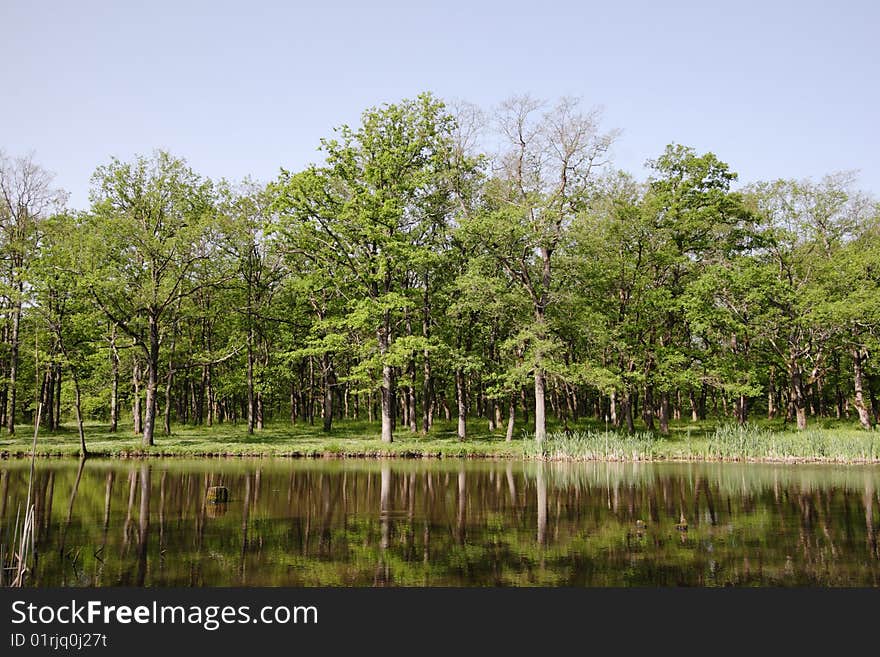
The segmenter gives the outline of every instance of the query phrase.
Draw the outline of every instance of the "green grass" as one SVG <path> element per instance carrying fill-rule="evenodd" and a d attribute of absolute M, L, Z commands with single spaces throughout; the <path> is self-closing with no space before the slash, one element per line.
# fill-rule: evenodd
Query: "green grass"
<path fill-rule="evenodd" d="M 378 423 L 370 424 L 364 421 L 343 421 L 335 424 L 331 433 L 324 433 L 320 425 L 273 423 L 249 436 L 245 424 L 221 424 L 210 427 L 175 426 L 171 435 L 166 435 L 160 430 L 155 434 L 153 447 L 143 447 L 139 436 L 135 436 L 127 426 L 114 433 L 109 433 L 107 425 L 87 425 L 86 442 L 90 454 L 108 456 L 287 456 L 295 457 L 334 456 L 466 457 L 519 456 L 520 450 L 518 443 L 505 443 L 503 434 L 474 433 L 473 440 L 458 442 L 452 423 L 438 423 L 429 435 L 412 434 L 408 429 L 398 428 L 393 444 L 385 444 L 380 440 Z M 77 434 L 73 426 L 64 426 L 61 431 L 50 433 L 40 430 L 36 452 L 40 456 L 76 456 L 79 450 Z M 0 456 L 30 456 L 33 431 L 32 426 L 20 425 L 14 437 L 0 436 Z"/>
<path fill-rule="evenodd" d="M 220 424 L 210 428 L 177 426 L 171 434 L 156 433 L 154 447 L 143 448 L 140 437 L 132 434 L 128 425 L 111 434 L 106 425 L 91 424 L 85 429 L 88 449 L 94 455 L 124 457 L 157 456 L 422 457 L 463 457 L 625 461 L 669 460 L 746 461 L 806 461 L 852 463 L 880 463 L 880 432 L 865 432 L 845 423 L 816 424 L 802 433 L 775 422 L 737 426 L 728 424 L 675 422 L 668 437 L 642 430 L 630 435 L 609 431 L 595 422 L 585 421 L 567 431 L 553 423 L 547 441 L 538 448 L 525 425 L 518 426 L 514 441 L 506 443 L 503 431 L 488 432 L 485 421 L 470 421 L 468 440 L 458 441 L 454 422 L 438 422 L 428 435 L 415 434 L 398 427 L 393 444 L 384 444 L 379 438 L 379 424 L 350 420 L 335 423 L 332 433 L 325 434 L 319 425 L 274 423 L 250 436 L 243 424 Z M 77 456 L 78 440 L 73 426 L 66 426 L 56 433 L 39 432 L 37 456 Z M 15 436 L 0 437 L 0 457 L 29 457 L 33 427 L 20 425 Z"/>

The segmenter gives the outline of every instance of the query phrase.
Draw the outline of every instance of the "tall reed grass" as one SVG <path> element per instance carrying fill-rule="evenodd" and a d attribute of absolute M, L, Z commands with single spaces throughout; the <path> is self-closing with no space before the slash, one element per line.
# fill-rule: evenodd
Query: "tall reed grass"
<path fill-rule="evenodd" d="M 724 425 L 700 435 L 694 435 L 690 432 L 681 437 L 663 437 L 650 432 L 628 434 L 611 431 L 604 432 L 591 430 L 550 433 L 542 445 L 536 445 L 533 438 L 523 437 L 523 457 L 549 460 L 600 461 L 692 460 L 743 461 L 806 461 L 848 463 L 880 463 L 880 432 L 851 429 L 818 429 L 802 431 L 775 431 L 752 424 L 741 425 Z"/>
<path fill-rule="evenodd" d="M 613 432 L 588 431 L 583 431 L 550 433 L 542 445 L 538 446 L 533 440 L 524 442 L 524 456 L 533 458 L 537 457 L 552 460 L 589 460 L 628 461 L 653 460 L 659 456 L 658 449 L 660 438 L 649 432 L 640 432 L 630 435 Z"/>
<path fill-rule="evenodd" d="M 711 458 L 730 460 L 764 459 L 771 460 L 812 460 L 836 462 L 874 462 L 880 460 L 880 432 L 843 429 L 774 432 L 751 424 L 741 425 L 727 425 L 719 427 L 708 438 L 707 455 Z"/>
<path fill-rule="evenodd" d="M 32 446 L 26 505 L 23 517 L 20 504 L 16 514 L 16 520 L 12 530 L 12 539 L 8 546 L 3 543 L 2 528 L 2 518 L 0 518 L 0 586 L 21 587 L 25 585 L 28 576 L 31 571 L 30 563 L 34 560 L 35 550 L 35 507 L 32 501 L 37 441 L 42 411 L 42 403 L 38 403 Z"/>

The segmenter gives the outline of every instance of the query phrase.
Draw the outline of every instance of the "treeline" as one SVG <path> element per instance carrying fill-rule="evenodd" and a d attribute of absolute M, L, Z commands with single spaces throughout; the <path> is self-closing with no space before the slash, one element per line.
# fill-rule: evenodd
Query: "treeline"
<path fill-rule="evenodd" d="M 33 159 L 3 156 L 0 166 L 0 311 L 0 420 L 10 434 L 24 420 L 57 429 L 63 418 L 75 418 L 84 452 L 83 422 L 92 418 L 142 434 L 145 446 L 177 424 L 247 423 L 248 431 L 260 430 L 270 418 L 321 424 L 329 432 L 337 418 L 359 418 L 380 424 L 382 440 L 391 441 L 394 431 L 427 432 L 436 419 L 457 420 L 460 438 L 477 418 L 511 438 L 516 417 L 534 427 L 537 441 L 545 437 L 548 414 L 563 426 L 591 416 L 632 432 L 637 424 L 666 433 L 673 418 L 731 417 L 742 423 L 758 413 L 806 427 L 809 415 L 851 419 L 870 429 L 880 416 L 880 372 L 877 361 L 880 314 L 880 210 L 875 200 L 853 188 L 853 175 L 835 174 L 818 181 L 778 180 L 735 189 L 736 173 L 714 155 L 673 144 L 649 164 L 651 175 L 643 182 L 610 166 L 608 156 L 617 132 L 602 130 L 600 114 L 566 98 L 550 106 L 526 96 L 510 98 L 489 117 L 470 105 L 450 108 L 428 94 L 365 111 L 360 127 L 343 126 L 321 143 L 325 161 L 297 172 L 284 171 L 269 185 L 208 180 L 168 153 L 99 165 L 92 178 L 91 207 L 82 213 L 66 209 L 65 196 Z"/>

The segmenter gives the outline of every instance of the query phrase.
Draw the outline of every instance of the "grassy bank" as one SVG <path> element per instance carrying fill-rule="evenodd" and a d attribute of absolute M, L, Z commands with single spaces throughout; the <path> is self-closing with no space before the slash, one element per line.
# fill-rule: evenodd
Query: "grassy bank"
<path fill-rule="evenodd" d="M 211 427 L 177 427 L 171 435 L 157 434 L 154 447 L 145 448 L 127 428 L 111 434 L 106 425 L 88 425 L 86 436 L 88 448 L 93 455 L 116 457 L 169 456 L 412 457 L 539 458 L 553 460 L 624 460 L 791 461 L 795 462 L 880 463 L 880 432 L 867 432 L 845 425 L 818 427 L 799 432 L 771 423 L 741 427 L 704 422 L 674 424 L 669 437 L 643 431 L 628 436 L 586 423 L 567 432 L 551 425 L 548 440 L 539 448 L 528 433 L 528 427 L 518 425 L 514 440 L 506 443 L 503 432 L 486 432 L 484 423 L 472 422 L 469 440 L 461 442 L 456 437 L 454 423 L 438 422 L 428 435 L 413 434 L 406 430 L 399 430 L 392 445 L 382 443 L 378 437 L 378 425 L 360 421 L 347 421 L 336 424 L 331 434 L 323 433 L 319 425 L 276 423 L 250 436 L 243 425 L 228 424 Z M 60 432 L 40 432 L 36 454 L 46 457 L 78 455 L 78 440 L 72 427 L 63 427 Z M 30 456 L 32 428 L 22 424 L 16 436 L 0 438 L 0 458 Z"/>
<path fill-rule="evenodd" d="M 379 425 L 361 421 L 343 421 L 335 424 L 331 433 L 324 433 L 320 425 L 273 423 L 249 436 L 244 424 L 225 424 L 209 427 L 176 426 L 170 436 L 157 431 L 153 447 L 143 447 L 139 436 L 134 436 L 128 427 L 111 434 L 106 425 L 90 425 L 86 427 L 86 442 L 89 453 L 100 456 L 138 457 L 143 456 L 278 456 L 301 457 L 336 456 L 367 457 L 388 456 L 411 457 L 460 457 L 521 456 L 523 440 L 505 443 L 503 434 L 475 433 L 472 439 L 462 443 L 456 439 L 454 425 L 440 423 L 426 436 L 411 433 L 405 429 L 397 430 L 394 443 L 386 444 L 379 439 Z M 37 447 L 38 456 L 74 456 L 78 454 L 78 438 L 73 426 L 51 433 L 40 430 Z M 0 436 L 0 456 L 17 457 L 30 455 L 33 428 L 24 425 L 17 429 L 16 437 Z"/>

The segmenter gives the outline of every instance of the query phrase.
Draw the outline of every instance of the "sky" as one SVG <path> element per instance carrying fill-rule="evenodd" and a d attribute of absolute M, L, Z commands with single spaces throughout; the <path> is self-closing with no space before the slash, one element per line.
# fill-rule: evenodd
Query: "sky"
<path fill-rule="evenodd" d="M 336 0 L 211 2 L 152 0 L 148 2 L 0 0 L 0 149 L 13 156 L 30 153 L 55 176 L 56 185 L 68 191 L 72 208 L 87 209 L 91 173 L 114 156 L 124 160 L 162 148 L 185 158 L 194 169 L 212 178 L 272 180 L 282 167 L 293 171 L 319 159 L 318 142 L 340 124 L 356 125 L 363 109 L 430 91 L 446 100 L 468 100 L 489 110 L 509 95 L 527 92 L 550 101 L 566 94 L 603 108 L 603 128 L 622 130 L 613 151 L 614 165 L 644 176 L 643 164 L 672 141 L 715 153 L 747 182 L 764 179 L 819 177 L 839 170 L 859 170 L 858 186 L 880 197 L 880 3 L 865 0 L 836 2 L 782 1 L 695 2 L 459 0 L 432 3 L 409 0 L 342 2 Z"/>

